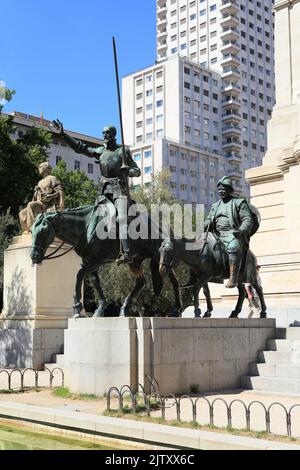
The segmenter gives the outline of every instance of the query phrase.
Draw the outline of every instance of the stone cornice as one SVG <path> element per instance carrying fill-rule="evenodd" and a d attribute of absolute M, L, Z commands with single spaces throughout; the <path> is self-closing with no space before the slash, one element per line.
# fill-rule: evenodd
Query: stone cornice
<path fill-rule="evenodd" d="M 283 179 L 283 173 L 281 169 L 276 165 L 262 165 L 262 166 L 249 169 L 246 172 L 246 180 L 251 186 L 257 184 L 264 182 L 274 181 L 278 180 Z"/>
<path fill-rule="evenodd" d="M 295 4 L 300 2 L 300 0 L 277 0 L 277 1 L 273 7 L 273 11 L 275 11 L 275 12 L 281 9 L 289 7 L 291 8 Z"/>

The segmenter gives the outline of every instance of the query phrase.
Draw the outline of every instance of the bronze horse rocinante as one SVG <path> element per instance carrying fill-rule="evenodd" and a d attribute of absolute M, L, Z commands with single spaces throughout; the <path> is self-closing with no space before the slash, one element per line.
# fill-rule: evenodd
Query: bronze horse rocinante
<path fill-rule="evenodd" d="M 91 219 L 95 211 L 95 206 L 84 206 L 79 208 L 56 212 L 49 212 L 38 216 L 32 228 L 32 244 L 31 259 L 34 264 L 41 264 L 44 259 L 46 251 L 56 237 L 74 247 L 75 252 L 82 258 L 82 264 L 77 276 L 74 300 L 75 304 L 76 316 L 80 316 L 82 309 L 81 293 L 82 283 L 85 275 L 90 274 L 99 297 L 99 304 L 94 316 L 99 317 L 104 316 L 106 301 L 98 274 L 98 268 L 105 264 L 113 262 L 117 259 L 120 249 L 120 242 L 118 238 L 109 238 L 101 239 L 96 236 L 92 237 L 88 236 Z M 150 259 L 150 264 L 154 294 L 159 295 L 163 286 L 163 281 L 159 271 L 159 249 L 162 238 L 153 240 L 150 235 L 150 223 L 148 224 L 149 234 L 148 239 L 131 240 L 133 262 L 128 265 L 136 279 L 135 286 L 126 298 L 121 308 L 120 316 L 129 316 L 133 298 L 140 292 L 146 282 L 143 272 L 142 264 L 145 259 Z M 170 270 L 168 274 L 174 290 L 176 307 L 179 317 L 183 309 L 180 293 L 179 283 L 174 271 Z"/>

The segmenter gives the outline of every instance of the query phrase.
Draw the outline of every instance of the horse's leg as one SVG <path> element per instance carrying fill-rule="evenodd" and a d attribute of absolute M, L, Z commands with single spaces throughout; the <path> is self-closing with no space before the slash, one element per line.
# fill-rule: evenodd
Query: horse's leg
<path fill-rule="evenodd" d="M 91 273 L 93 285 L 99 297 L 98 306 L 97 310 L 95 311 L 93 317 L 103 317 L 104 315 L 104 310 L 107 304 L 100 281 L 98 271 L 95 271 Z"/>
<path fill-rule="evenodd" d="M 213 311 L 213 307 L 211 299 L 210 291 L 208 285 L 208 283 L 204 283 L 202 287 L 203 287 L 203 292 L 205 296 L 207 305 L 207 310 L 204 315 L 203 318 L 207 318 L 211 317 L 211 312 Z"/>
<path fill-rule="evenodd" d="M 82 297 L 82 285 L 84 277 L 86 273 L 86 267 L 82 266 L 80 270 L 79 270 L 77 274 L 75 291 L 74 300 L 73 311 L 74 309 L 74 317 L 78 318 L 78 317 L 82 316 L 80 315 L 83 308 L 82 301 L 81 303 Z"/>
<path fill-rule="evenodd" d="M 228 318 L 237 318 L 242 309 L 242 307 L 246 294 L 244 286 L 242 283 L 239 283 L 237 287 L 238 287 L 238 290 L 239 294 L 237 303 L 234 311 L 232 311 L 230 317 Z"/>
<path fill-rule="evenodd" d="M 194 308 L 194 312 L 195 318 L 200 318 L 201 316 L 201 311 L 200 307 L 199 296 L 201 288 L 201 285 L 196 284 L 193 288 L 193 292 Z"/>
<path fill-rule="evenodd" d="M 253 283 L 253 287 L 254 287 L 259 297 L 260 302 L 261 306 L 260 318 L 266 318 L 267 316 L 267 312 L 266 314 L 267 309 L 264 298 L 263 290 L 261 286 L 257 283 Z"/>
<path fill-rule="evenodd" d="M 174 311 L 174 316 L 179 317 L 183 316 L 182 315 L 183 307 L 180 290 L 180 284 L 177 276 L 173 270 L 171 269 L 169 273 L 169 278 L 172 284 L 174 292 L 175 297 L 176 311 Z"/>
<path fill-rule="evenodd" d="M 145 285 L 146 284 L 146 280 L 143 273 L 141 265 L 141 261 L 138 265 L 129 265 L 130 269 L 136 277 L 136 282 L 134 287 L 127 297 L 126 297 L 120 310 L 120 316 L 125 316 L 125 317 L 129 316 L 130 310 L 132 303 L 133 298 L 138 294 Z"/>

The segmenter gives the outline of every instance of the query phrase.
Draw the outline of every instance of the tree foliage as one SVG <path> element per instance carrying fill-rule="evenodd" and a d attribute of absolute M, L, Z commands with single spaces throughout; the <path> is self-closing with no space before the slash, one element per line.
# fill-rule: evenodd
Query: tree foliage
<path fill-rule="evenodd" d="M 40 178 L 38 172 L 38 165 L 48 159 L 47 150 L 51 141 L 51 134 L 43 129 L 34 126 L 29 128 L 26 132 L 20 132 L 15 136 L 16 130 L 13 121 L 13 117 L 0 114 L 0 178 L 1 182 L 0 193 L 0 211 L 3 215 L 10 208 L 12 216 L 17 215 L 21 207 L 25 206 L 29 200 L 31 200 L 34 188 Z M 14 91 L 6 90 L 6 98 L 11 99 L 14 93 Z"/>
<path fill-rule="evenodd" d="M 96 198 L 97 190 L 96 186 L 92 180 L 82 171 L 74 170 L 67 170 L 66 164 L 62 159 L 53 171 L 52 173 L 60 180 L 65 196 L 65 204 L 66 208 L 73 208 L 78 207 L 84 205 L 94 204 Z"/>

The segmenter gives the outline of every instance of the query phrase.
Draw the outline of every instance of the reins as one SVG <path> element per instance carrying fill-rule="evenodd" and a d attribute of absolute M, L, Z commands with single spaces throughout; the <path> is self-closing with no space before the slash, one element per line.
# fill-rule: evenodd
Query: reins
<path fill-rule="evenodd" d="M 54 255 L 62 248 L 65 243 L 66 242 L 62 242 L 53 252 L 48 255 L 43 257 L 43 260 L 50 260 L 59 258 L 65 255 L 74 249 L 74 247 L 72 247 L 65 251 L 65 252 L 55 256 L 52 255 Z"/>

